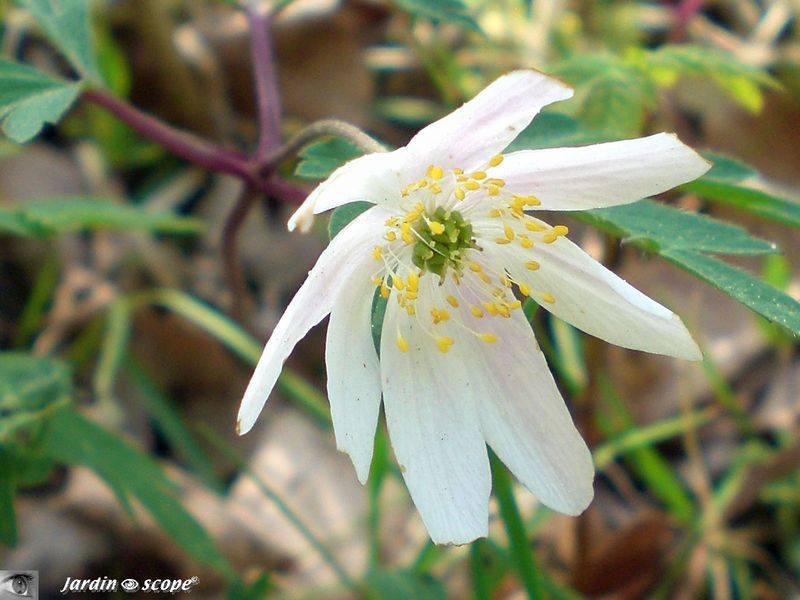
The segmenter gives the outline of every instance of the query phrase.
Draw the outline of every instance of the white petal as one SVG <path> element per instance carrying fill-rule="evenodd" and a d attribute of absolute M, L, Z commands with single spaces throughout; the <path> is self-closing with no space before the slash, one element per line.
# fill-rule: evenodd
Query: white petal
<path fill-rule="evenodd" d="M 434 341 L 390 299 L 384 324 L 381 345 L 381 368 L 387 424 L 392 445 L 411 496 L 434 543 L 465 544 L 488 533 L 488 504 L 491 486 L 491 478 L 486 447 L 480 429 L 475 396 L 470 380 L 481 375 L 472 372 L 456 353 L 441 354 L 437 349 Z M 398 314 L 405 321 L 404 334 L 409 344 L 408 352 L 401 352 L 396 345 Z M 425 314 L 423 285 L 421 281 L 417 306 L 418 314 Z"/>
<path fill-rule="evenodd" d="M 262 409 L 280 373 L 283 363 L 299 340 L 315 325 L 329 313 L 339 293 L 351 273 L 363 270 L 365 278 L 369 278 L 374 265 L 371 253 L 372 248 L 381 238 L 386 212 L 377 207 L 367 211 L 355 219 L 335 237 L 323 252 L 306 280 L 292 300 L 276 326 L 264 349 L 244 395 L 238 417 L 237 430 L 241 435 L 250 430 Z"/>
<path fill-rule="evenodd" d="M 372 457 L 375 432 L 380 409 L 381 387 L 379 363 L 372 336 L 371 325 L 372 304 L 375 288 L 370 279 L 361 273 L 355 273 L 340 294 L 332 309 L 327 335 L 326 348 L 327 388 L 338 449 L 350 455 L 360 482 L 365 483 L 368 475 Z"/>
<path fill-rule="evenodd" d="M 661 133 L 653 136 L 581 147 L 518 151 L 507 155 L 502 163 L 492 170 L 491 176 L 506 180 L 506 192 L 522 195 L 533 195 L 541 201 L 541 210 L 583 210 L 629 203 L 667 190 L 697 178 L 710 168 L 711 164 L 682 142 L 673 134 Z"/>
<path fill-rule="evenodd" d="M 551 103 L 571 97 L 573 90 L 559 81 L 535 71 L 515 71 L 498 78 L 472 99 L 451 113 L 421 130 L 406 147 L 416 163 L 424 170 L 428 164 L 435 164 L 445 168 L 461 167 L 469 170 L 477 167 L 502 151 L 532 120 L 543 107 Z"/>
<path fill-rule="evenodd" d="M 317 186 L 289 219 L 288 228 L 291 232 L 297 225 L 304 231 L 304 224 L 311 222 L 308 218 L 310 211 L 316 214 L 345 204 L 357 201 L 364 201 L 376 204 L 388 204 L 399 202 L 400 190 L 410 182 L 403 173 L 405 166 L 405 149 L 402 148 L 391 152 L 374 153 L 365 155 L 350 161 L 336 170 L 324 181 Z"/>
<path fill-rule="evenodd" d="M 603 266 L 566 238 L 561 237 L 551 244 L 540 243 L 528 250 L 509 245 L 498 251 L 504 256 L 502 261 L 513 277 L 530 285 L 533 298 L 553 314 L 590 334 L 622 347 L 694 360 L 702 359 L 701 352 L 678 316 L 633 287 Z M 538 262 L 541 267 L 535 271 L 526 270 L 524 263 L 531 260 Z M 542 300 L 542 293 L 553 294 L 556 302 L 550 303 Z M 498 252 L 497 246 L 491 251 Z"/>
<path fill-rule="evenodd" d="M 496 334 L 498 342 L 490 344 L 474 340 L 472 352 L 475 372 L 485 373 L 485 391 L 481 394 L 479 408 L 482 430 L 486 441 L 502 461 L 526 487 L 546 505 L 562 513 L 577 515 L 587 507 L 593 496 L 594 469 L 590 451 L 575 427 L 529 325 L 520 310 L 511 312 L 511 318 L 487 317 L 476 319 L 466 311 L 461 311 L 466 324 L 479 332 Z"/>

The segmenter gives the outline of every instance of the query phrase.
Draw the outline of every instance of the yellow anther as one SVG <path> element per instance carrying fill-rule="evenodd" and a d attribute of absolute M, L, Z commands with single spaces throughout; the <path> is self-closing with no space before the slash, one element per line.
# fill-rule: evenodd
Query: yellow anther
<path fill-rule="evenodd" d="M 541 298 L 544 302 L 551 303 L 555 303 L 556 299 L 554 295 L 546 292 L 542 294 Z"/>
<path fill-rule="evenodd" d="M 483 333 L 478 335 L 478 336 L 483 342 L 490 343 L 495 343 L 498 339 L 496 335 L 491 333 Z"/>
<path fill-rule="evenodd" d="M 440 234 L 444 232 L 445 228 L 443 224 L 437 221 L 428 221 L 428 226 L 430 231 L 435 235 Z"/>
<path fill-rule="evenodd" d="M 504 227 L 504 233 L 506 238 L 510 241 L 514 239 L 515 238 L 515 234 L 514 230 L 509 224 L 505 224 Z"/>
<path fill-rule="evenodd" d="M 557 225 L 552 228 L 552 233 L 557 236 L 566 236 L 569 232 L 569 228 L 563 225 Z"/>
<path fill-rule="evenodd" d="M 453 308 L 457 308 L 459 307 L 459 303 L 457 299 L 452 295 L 448 295 L 446 299 L 446 300 Z"/>
<path fill-rule="evenodd" d="M 489 184 L 487 192 L 489 196 L 497 196 L 500 194 L 500 190 L 498 186 L 490 185 Z"/>
<path fill-rule="evenodd" d="M 418 294 L 416 290 L 412 291 L 407 289 L 406 294 L 406 298 L 409 300 L 416 300 L 418 296 Z"/>
<path fill-rule="evenodd" d="M 504 159 L 504 155 L 497 155 L 493 157 L 489 160 L 489 165 L 493 167 L 497 166 L 502 163 Z"/>
<path fill-rule="evenodd" d="M 434 324 L 437 324 L 441 322 L 449 320 L 450 316 L 449 312 L 443 309 L 439 309 L 433 308 L 430 312 L 432 319 Z"/>
<path fill-rule="evenodd" d="M 470 306 L 470 311 L 474 317 L 478 318 L 482 318 L 484 314 L 482 310 L 477 306 Z"/>
<path fill-rule="evenodd" d="M 521 301 L 517 300 L 513 300 L 513 301 L 505 303 L 505 306 L 511 310 L 519 309 L 522 305 Z"/>
<path fill-rule="evenodd" d="M 427 176 L 434 180 L 439 180 L 444 176 L 443 170 L 441 167 L 434 165 L 430 165 L 426 171 Z"/>
<path fill-rule="evenodd" d="M 524 198 L 526 207 L 527 206 L 537 206 L 541 205 L 541 201 L 537 198 L 534 196 L 528 196 Z"/>
<path fill-rule="evenodd" d="M 524 283 L 519 283 L 518 286 L 521 293 L 525 296 L 530 296 L 531 292 L 530 286 Z"/>
<path fill-rule="evenodd" d="M 381 285 L 380 292 L 382 298 L 387 299 L 388 299 L 390 290 L 389 289 L 386 285 L 382 283 Z"/>
<path fill-rule="evenodd" d="M 505 180 L 498 178 L 491 178 L 487 180 L 488 185 L 492 185 L 501 188 L 506 185 L 506 184 Z"/>
<path fill-rule="evenodd" d="M 416 187 L 421 189 L 427 187 L 429 183 L 427 180 L 423 179 L 421 179 L 416 183 Z"/>
<path fill-rule="evenodd" d="M 527 261 L 525 264 L 526 269 L 534 271 L 538 270 L 540 268 L 540 264 L 538 262 L 534 261 L 530 260 L 532 261 Z"/>
<path fill-rule="evenodd" d="M 478 276 L 483 282 L 487 284 L 491 284 L 492 280 L 490 276 L 485 273 L 479 271 Z"/>
<path fill-rule="evenodd" d="M 381 246 L 376 245 L 373 250 L 373 258 L 376 260 L 381 260 L 382 258 L 382 250 Z"/>
<path fill-rule="evenodd" d="M 394 226 L 397 224 L 397 220 L 398 220 L 396 216 L 392 216 L 385 221 L 385 225 L 388 227 Z"/>
<path fill-rule="evenodd" d="M 528 237 L 524 235 L 520 235 L 519 237 L 519 241 L 523 248 L 524 248 L 528 249 L 533 247 L 534 245 L 533 241 Z"/>
<path fill-rule="evenodd" d="M 397 238 L 396 232 L 392 231 L 388 231 L 385 235 L 385 239 L 391 242 L 391 241 L 395 241 Z"/>
<path fill-rule="evenodd" d="M 476 190 L 480 189 L 480 185 L 475 181 L 465 181 L 464 183 L 464 187 L 469 190 Z"/>
<path fill-rule="evenodd" d="M 468 268 L 474 272 L 479 273 L 482 271 L 482 266 L 477 263 L 472 261 L 468 263 Z"/>
<path fill-rule="evenodd" d="M 448 352 L 450 346 L 454 344 L 453 338 L 446 336 L 441 336 L 436 339 L 437 348 L 443 353 Z"/>
<path fill-rule="evenodd" d="M 503 215 L 503 211 L 500 209 L 496 208 L 489 211 L 489 216 L 495 218 L 501 217 Z"/>
<path fill-rule="evenodd" d="M 401 231 L 401 237 L 404 243 L 411 244 L 414 240 L 410 224 L 409 222 L 403 222 L 400 229 Z"/>
<path fill-rule="evenodd" d="M 487 313 L 493 316 L 497 315 L 498 313 L 497 305 L 494 303 L 488 302 L 484 302 L 483 306 Z"/>
<path fill-rule="evenodd" d="M 418 289 L 419 281 L 419 277 L 416 272 L 412 272 L 408 275 L 407 282 L 407 287 L 409 292 L 416 292 Z"/>
<path fill-rule="evenodd" d="M 499 279 L 502 285 L 508 288 L 510 288 L 512 284 L 511 280 L 506 276 L 502 274 Z"/>
<path fill-rule="evenodd" d="M 487 176 L 485 172 L 481 171 L 476 171 L 472 173 L 471 172 L 470 177 L 475 180 L 481 180 L 486 179 Z"/>
<path fill-rule="evenodd" d="M 459 168 L 453 168 L 452 170 L 454 174 L 458 175 L 462 175 L 464 173 L 463 169 Z"/>
<path fill-rule="evenodd" d="M 532 220 L 528 220 L 525 222 L 525 226 L 529 231 L 538 232 L 544 231 L 546 228 Z"/>
<path fill-rule="evenodd" d="M 442 189 L 441 188 L 438 184 L 431 184 L 430 188 L 433 194 L 437 194 L 441 193 Z"/>
<path fill-rule="evenodd" d="M 463 200 L 465 197 L 465 193 L 463 189 L 459 187 L 455 187 L 454 193 L 455 197 L 459 200 Z"/>
<path fill-rule="evenodd" d="M 392 282 L 393 287 L 399 290 L 403 290 L 405 288 L 405 284 L 402 278 L 395 274 L 391 274 Z"/>
<path fill-rule="evenodd" d="M 522 219 L 524 216 L 524 212 L 522 208 L 515 206 L 511 208 L 512 216 L 518 219 Z"/>
<path fill-rule="evenodd" d="M 404 307 L 406 311 L 409 316 L 414 316 L 416 312 L 415 306 L 412 304 L 408 304 Z"/>
<path fill-rule="evenodd" d="M 509 244 L 510 242 L 510 240 L 506 238 L 496 238 L 494 241 L 498 244 L 500 245 Z"/>
<path fill-rule="evenodd" d="M 557 240 L 559 236 L 558 236 L 553 233 L 547 233 L 542 236 L 542 241 L 545 243 L 550 244 L 556 241 Z"/>
<path fill-rule="evenodd" d="M 496 309 L 498 314 L 505 318 L 510 318 L 510 312 L 509 308 L 505 305 L 501 304 L 496 304 Z"/>
<path fill-rule="evenodd" d="M 381 278 L 377 276 L 373 276 L 371 279 L 372 283 L 377 286 L 378 286 L 382 285 L 383 281 L 382 278 Z"/>
<path fill-rule="evenodd" d="M 409 349 L 409 345 L 407 341 L 402 335 L 398 335 L 397 340 L 397 345 L 400 351 L 406 353 Z"/>

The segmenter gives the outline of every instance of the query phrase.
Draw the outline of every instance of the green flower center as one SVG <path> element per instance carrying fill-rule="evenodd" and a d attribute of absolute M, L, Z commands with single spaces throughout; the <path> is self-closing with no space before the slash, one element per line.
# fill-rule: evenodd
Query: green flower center
<path fill-rule="evenodd" d="M 449 266 L 458 272 L 461 272 L 465 251 L 476 247 L 472 225 L 464 219 L 461 213 L 457 211 L 447 211 L 442 207 L 437 207 L 432 215 L 421 214 L 410 224 L 415 240 L 413 244 L 412 257 L 412 263 L 423 272 L 427 271 L 435 274 L 443 278 Z"/>

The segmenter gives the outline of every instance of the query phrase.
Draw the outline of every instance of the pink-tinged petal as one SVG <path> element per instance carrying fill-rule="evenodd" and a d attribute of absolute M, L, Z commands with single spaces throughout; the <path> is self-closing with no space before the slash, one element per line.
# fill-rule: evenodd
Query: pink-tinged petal
<path fill-rule="evenodd" d="M 542 306 L 560 318 L 590 334 L 622 347 L 693 360 L 700 360 L 703 355 L 678 316 L 641 292 L 601 265 L 568 239 L 560 237 L 551 244 L 537 243 L 531 250 L 509 245 L 500 250 L 496 247 L 492 250 L 502 256 L 501 261 L 514 278 L 529 285 L 532 297 Z M 532 260 L 539 264 L 538 271 L 527 270 L 524 264 Z"/>
<path fill-rule="evenodd" d="M 477 414 L 475 393 L 469 381 L 480 374 L 471 373 L 455 354 L 441 354 L 431 338 L 390 299 L 384 323 L 381 345 L 381 369 L 387 425 L 393 449 L 411 496 L 433 541 L 440 544 L 465 544 L 488 533 L 488 504 L 491 486 L 491 478 L 487 453 Z M 396 344 L 398 327 L 402 330 L 409 347 L 407 352 L 401 352 Z M 422 281 L 417 309 L 418 314 L 426 314 Z"/>
<path fill-rule="evenodd" d="M 404 173 L 406 162 L 406 152 L 404 147 L 394 151 L 368 154 L 350 161 L 336 170 L 313 190 L 298 210 L 289 218 L 288 229 L 291 231 L 298 227 L 304 232 L 308 229 L 312 220 L 310 215 L 326 211 L 341 205 L 357 201 L 364 201 L 376 204 L 391 204 L 399 202 L 401 189 L 409 183 Z"/>
<path fill-rule="evenodd" d="M 672 134 L 661 133 L 649 137 L 605 143 L 583 147 L 524 150 L 508 154 L 500 165 L 491 170 L 491 176 L 503 179 L 507 183 L 503 191 L 524 196 L 533 195 L 541 202 L 540 208 L 546 210 L 583 210 L 625 204 L 665 191 L 699 177 L 712 165 Z"/>
<path fill-rule="evenodd" d="M 526 127 L 545 105 L 572 97 L 573 90 L 559 81 L 535 71 L 515 71 L 500 77 L 462 106 L 444 117 L 422 129 L 409 143 L 406 148 L 422 172 L 430 163 L 446 168 L 458 167 L 470 170 L 479 167 L 495 155 L 501 153 L 512 140 Z"/>
<path fill-rule="evenodd" d="M 241 435 L 250 430 L 261 411 L 280 373 L 284 362 L 298 341 L 304 337 L 308 330 L 329 314 L 341 291 L 353 273 L 362 272 L 368 279 L 374 266 L 371 249 L 379 241 L 384 230 L 383 222 L 388 214 L 376 206 L 356 218 L 336 236 L 322 254 L 282 316 L 267 343 L 245 392 L 239 412 L 237 430 Z"/>
<path fill-rule="evenodd" d="M 375 432 L 379 414 L 381 395 L 380 369 L 371 329 L 372 304 L 375 287 L 367 273 L 355 272 L 342 290 L 332 310 L 327 333 L 325 357 L 328 376 L 327 387 L 333 423 L 338 449 L 351 456 L 360 483 L 365 484 L 372 459 Z"/>
<path fill-rule="evenodd" d="M 478 332 L 494 334 L 498 341 L 486 343 L 473 338 L 465 341 L 471 369 L 481 377 L 476 379 L 481 427 L 486 441 L 502 461 L 522 483 L 548 507 L 569 515 L 579 515 L 592 500 L 594 469 L 590 452 L 574 425 L 531 329 L 520 310 L 512 311 L 510 318 L 484 316 L 478 320 L 465 310 L 461 313 L 466 325 Z"/>

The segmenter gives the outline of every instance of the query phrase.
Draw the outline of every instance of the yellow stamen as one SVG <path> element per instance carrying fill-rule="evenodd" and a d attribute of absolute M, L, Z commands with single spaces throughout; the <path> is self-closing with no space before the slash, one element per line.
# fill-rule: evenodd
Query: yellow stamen
<path fill-rule="evenodd" d="M 414 272 L 409 274 L 407 281 L 407 287 L 409 292 L 415 292 L 418 290 L 419 278 L 418 274 Z"/>
<path fill-rule="evenodd" d="M 519 283 L 518 286 L 521 293 L 525 296 L 530 296 L 531 292 L 530 286 L 524 283 Z"/>
<path fill-rule="evenodd" d="M 473 190 L 472 191 L 480 189 L 480 186 L 477 182 L 473 181 L 465 181 L 464 183 L 464 187 L 469 190 Z"/>
<path fill-rule="evenodd" d="M 446 300 L 453 308 L 457 308 L 459 307 L 459 303 L 457 299 L 452 295 L 448 295 L 446 299 Z"/>
<path fill-rule="evenodd" d="M 475 306 L 470 306 L 470 310 L 473 316 L 477 318 L 482 318 L 484 313 L 483 312 L 479 307 Z"/>
<path fill-rule="evenodd" d="M 555 296 L 550 293 L 544 292 L 541 297 L 544 302 L 551 303 L 555 303 L 556 299 Z"/>
<path fill-rule="evenodd" d="M 448 352 L 450 346 L 454 344 L 453 338 L 446 336 L 441 336 L 436 339 L 437 348 L 443 353 Z"/>
<path fill-rule="evenodd" d="M 385 240 L 386 239 L 391 242 L 391 241 L 395 241 L 397 237 L 395 232 L 393 231 L 388 231 L 385 236 Z"/>
<path fill-rule="evenodd" d="M 390 289 L 383 283 L 381 284 L 380 293 L 382 297 L 382 298 L 387 299 L 389 296 Z"/>
<path fill-rule="evenodd" d="M 409 351 L 409 346 L 407 341 L 402 335 L 398 335 L 397 341 L 397 345 L 400 351 L 405 353 Z"/>
<path fill-rule="evenodd" d="M 427 170 L 427 176 L 435 180 L 440 180 L 443 176 L 443 170 L 440 166 L 430 165 Z"/>
<path fill-rule="evenodd" d="M 510 243 L 510 240 L 505 238 L 497 238 L 494 240 L 497 244 L 502 245 Z"/>
<path fill-rule="evenodd" d="M 463 189 L 459 187 L 455 187 L 454 193 L 455 197 L 459 200 L 463 200 L 465 197 L 465 193 Z"/>
<path fill-rule="evenodd" d="M 437 221 L 429 221 L 428 226 L 431 232 L 435 235 L 440 234 L 444 232 L 445 228 L 443 224 Z"/>
<path fill-rule="evenodd" d="M 487 176 L 485 172 L 481 171 L 476 171 L 471 174 L 470 177 L 475 180 L 481 180 L 486 179 Z"/>
<path fill-rule="evenodd" d="M 515 237 L 515 233 L 513 229 L 510 225 L 506 224 L 504 226 L 504 233 L 506 237 L 509 241 L 513 240 Z"/>
<path fill-rule="evenodd" d="M 483 342 L 490 343 L 495 343 L 498 339 L 496 335 L 491 333 L 483 333 L 478 336 Z"/>
<path fill-rule="evenodd" d="M 381 246 L 375 246 L 373 250 L 373 258 L 376 260 L 381 260 L 382 258 L 382 250 Z"/>
<path fill-rule="evenodd" d="M 539 269 L 540 268 L 540 264 L 538 262 L 534 261 L 528 261 L 525 263 L 525 267 L 529 270 L 535 271 Z"/>
<path fill-rule="evenodd" d="M 492 185 L 488 186 L 488 195 L 491 196 L 497 196 L 500 194 L 500 190 L 498 186 L 497 186 Z"/>
<path fill-rule="evenodd" d="M 469 269 L 473 271 L 473 272 L 480 273 L 482 270 L 482 266 L 475 262 L 469 262 L 468 265 Z"/>
<path fill-rule="evenodd" d="M 504 155 L 496 155 L 490 159 L 489 164 L 490 166 L 495 167 L 502 163 L 504 159 Z"/>
<path fill-rule="evenodd" d="M 403 290 L 405 288 L 405 284 L 403 280 L 398 275 L 394 274 L 391 275 L 392 281 L 392 283 L 393 287 L 399 290 Z"/>
<path fill-rule="evenodd" d="M 569 228 L 563 225 L 557 225 L 552 228 L 552 233 L 557 236 L 566 236 L 569 232 Z"/>
<path fill-rule="evenodd" d="M 525 226 L 529 231 L 538 232 L 544 231 L 546 228 L 540 225 L 534 221 L 525 221 Z"/>

